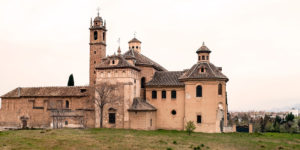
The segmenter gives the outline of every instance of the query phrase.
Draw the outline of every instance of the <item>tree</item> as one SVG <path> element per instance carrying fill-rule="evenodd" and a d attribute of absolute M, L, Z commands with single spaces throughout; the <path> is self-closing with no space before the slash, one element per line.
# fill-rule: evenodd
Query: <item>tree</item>
<path fill-rule="evenodd" d="M 280 126 L 282 119 L 278 116 L 276 114 L 276 117 L 274 121 L 273 126 L 275 132 L 279 132 L 280 130 Z"/>
<path fill-rule="evenodd" d="M 293 124 L 294 119 L 294 115 L 291 113 L 289 113 L 285 118 L 288 130 L 289 129 L 290 129 Z"/>
<path fill-rule="evenodd" d="M 120 97 L 118 93 L 117 92 L 117 85 L 106 83 L 108 82 L 103 82 L 99 84 L 98 84 L 95 89 L 96 94 L 94 102 L 97 107 L 98 107 L 100 111 L 99 110 L 100 122 L 100 128 L 104 127 L 103 126 L 103 110 L 105 105 L 108 104 L 112 104 L 120 99 Z"/>
<path fill-rule="evenodd" d="M 188 135 L 192 135 L 190 134 L 196 129 L 195 125 L 193 121 L 188 121 L 185 128 L 186 128 L 186 130 L 188 133 Z"/>
<path fill-rule="evenodd" d="M 51 115 L 53 120 L 53 128 L 62 128 L 63 126 L 63 122 L 65 119 L 66 113 L 70 110 L 65 109 L 63 106 L 62 100 L 59 100 L 55 101 L 51 101 L 49 102 L 49 106 L 48 106 L 51 111 Z"/>
<path fill-rule="evenodd" d="M 74 78 L 72 73 L 69 77 L 68 84 L 68 86 L 74 86 Z"/>
<path fill-rule="evenodd" d="M 293 121 L 294 119 L 294 115 L 291 113 L 287 114 L 287 116 L 285 118 L 285 119 L 288 123 L 288 121 Z"/>

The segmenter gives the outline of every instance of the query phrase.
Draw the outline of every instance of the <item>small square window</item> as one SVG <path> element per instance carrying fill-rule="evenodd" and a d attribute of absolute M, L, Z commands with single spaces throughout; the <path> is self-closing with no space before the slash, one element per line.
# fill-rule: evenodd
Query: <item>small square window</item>
<path fill-rule="evenodd" d="M 202 122 L 202 118 L 201 115 L 197 115 L 197 123 L 201 123 Z"/>

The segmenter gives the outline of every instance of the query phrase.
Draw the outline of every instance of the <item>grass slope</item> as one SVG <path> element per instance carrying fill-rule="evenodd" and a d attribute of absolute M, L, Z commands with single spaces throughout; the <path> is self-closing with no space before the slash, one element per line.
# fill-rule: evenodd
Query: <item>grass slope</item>
<path fill-rule="evenodd" d="M 119 129 L 62 129 L 60 130 L 28 130 L 6 131 L 0 132 L 0 149 L 46 149 L 51 149 L 62 150 L 69 149 L 73 150 L 94 149 L 118 149 L 122 150 L 137 149 L 164 149 L 162 150 L 171 149 L 190 149 L 217 149 L 221 150 L 228 149 L 232 150 L 237 149 L 247 150 L 262 149 L 300 149 L 300 134 L 272 133 L 257 134 L 239 133 L 214 134 L 198 133 L 194 133 L 189 137 L 186 132 L 180 131 L 167 131 L 163 130 L 153 131 L 143 131 Z"/>

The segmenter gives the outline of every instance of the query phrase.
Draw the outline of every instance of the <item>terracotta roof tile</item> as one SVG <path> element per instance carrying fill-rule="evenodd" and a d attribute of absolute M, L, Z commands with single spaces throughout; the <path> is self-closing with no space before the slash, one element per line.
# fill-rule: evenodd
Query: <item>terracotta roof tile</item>
<path fill-rule="evenodd" d="M 166 69 L 157 63 L 145 56 L 140 53 L 133 50 L 129 50 L 123 54 L 124 58 L 126 59 L 130 59 L 135 58 L 136 62 L 135 61 L 135 65 L 139 66 L 138 65 L 142 66 L 143 65 L 153 66 L 156 70 L 161 71 L 167 71 Z"/>
<path fill-rule="evenodd" d="M 2 96 L 1 98 L 10 98 L 29 97 L 79 97 L 88 96 L 88 92 L 89 88 L 88 86 L 74 86 L 66 87 L 68 86 L 64 87 L 20 87 L 13 90 Z"/>
<path fill-rule="evenodd" d="M 156 111 L 157 109 L 146 101 L 146 100 L 139 98 L 134 98 L 133 102 L 131 106 L 128 110 L 129 111 Z"/>
<path fill-rule="evenodd" d="M 194 65 L 187 71 L 182 75 L 179 78 L 179 80 L 190 79 L 223 79 L 228 81 L 228 78 L 219 70 L 221 70 L 220 67 L 217 67 L 212 64 L 213 63 L 205 62 L 198 62 L 198 63 Z M 200 68 L 204 68 L 206 70 L 203 72 L 201 72 Z"/>
<path fill-rule="evenodd" d="M 155 72 L 155 73 L 152 80 L 147 83 L 146 86 L 184 86 L 184 83 L 179 81 L 178 78 L 185 72 L 183 71 L 157 71 L 159 72 Z"/>
<path fill-rule="evenodd" d="M 137 42 L 141 43 L 141 41 L 140 41 L 136 38 L 134 37 L 133 39 L 128 42 L 129 43 L 133 42 Z"/>
<path fill-rule="evenodd" d="M 104 59 L 102 63 L 96 66 L 96 69 L 106 69 L 123 68 L 130 68 L 140 71 L 140 69 L 131 64 L 126 60 L 125 59 L 122 55 L 112 55 L 114 56 L 110 56 Z M 114 61 L 118 64 L 114 64 L 112 65 L 110 61 L 112 60 L 116 60 Z M 116 61 L 117 60 L 119 61 Z"/>

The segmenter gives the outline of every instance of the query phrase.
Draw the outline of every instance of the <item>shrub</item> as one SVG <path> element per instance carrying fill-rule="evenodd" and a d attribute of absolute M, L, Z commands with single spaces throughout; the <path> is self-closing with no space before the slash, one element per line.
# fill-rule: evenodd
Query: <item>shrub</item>
<path fill-rule="evenodd" d="M 188 133 L 188 135 L 192 135 L 191 134 L 196 128 L 196 127 L 193 121 L 188 121 L 185 128 L 186 128 L 186 130 Z"/>

